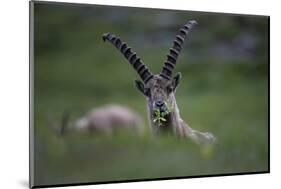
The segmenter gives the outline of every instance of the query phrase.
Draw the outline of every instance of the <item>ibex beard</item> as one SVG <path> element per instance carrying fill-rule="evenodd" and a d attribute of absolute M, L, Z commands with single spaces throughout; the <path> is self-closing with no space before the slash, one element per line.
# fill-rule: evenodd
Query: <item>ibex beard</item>
<path fill-rule="evenodd" d="M 169 53 L 160 73 L 158 74 L 152 74 L 147 67 L 130 47 L 118 37 L 110 33 L 106 33 L 102 36 L 104 41 L 108 40 L 123 54 L 140 76 L 143 81 L 135 80 L 135 84 L 141 93 L 146 97 L 148 110 L 148 115 L 151 128 L 156 132 L 161 133 L 173 133 L 177 136 L 182 137 L 189 137 L 197 143 L 208 143 L 216 141 L 216 138 L 210 133 L 205 133 L 194 130 L 190 127 L 181 119 L 175 96 L 176 90 L 181 78 L 181 74 L 177 73 L 173 78 L 172 72 L 176 64 L 177 59 L 187 35 L 191 29 L 197 22 L 193 20 L 188 22 L 180 29 L 173 42 L 173 46 L 170 49 Z"/>

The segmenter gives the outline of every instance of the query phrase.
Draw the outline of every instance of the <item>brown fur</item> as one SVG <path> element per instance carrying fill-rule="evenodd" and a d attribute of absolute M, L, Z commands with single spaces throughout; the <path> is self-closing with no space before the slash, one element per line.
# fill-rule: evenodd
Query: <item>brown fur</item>
<path fill-rule="evenodd" d="M 80 118 L 74 123 L 73 128 L 77 130 L 87 130 L 89 131 L 103 133 L 107 135 L 110 135 L 115 131 L 119 129 L 125 128 L 127 130 L 132 130 L 138 134 L 138 135 L 142 135 L 144 131 L 144 125 L 142 120 L 139 115 L 132 110 L 127 107 L 121 105 L 113 104 L 108 104 L 110 105 L 106 105 L 99 107 L 95 108 L 90 111 L 84 116 Z"/>
<path fill-rule="evenodd" d="M 128 130 L 133 132 L 142 137 L 144 133 L 144 124 L 142 118 L 135 112 L 129 108 L 125 106 L 116 104 L 109 104 L 103 106 L 94 108 L 78 119 L 74 122 L 68 123 L 69 119 L 69 115 L 65 113 L 62 118 L 61 123 L 57 122 L 50 113 L 47 116 L 47 126 L 57 134 L 59 135 L 63 135 L 70 131 L 84 131 L 94 133 L 104 134 L 110 136 L 116 131 L 121 130 Z"/>
<path fill-rule="evenodd" d="M 149 90 L 151 94 L 145 93 L 146 96 L 148 112 L 150 125 L 153 131 L 157 133 L 169 132 L 173 132 L 176 136 L 183 137 L 187 137 L 193 140 L 198 143 L 214 142 L 217 139 L 210 133 L 204 132 L 200 132 L 193 129 L 186 123 L 181 119 L 180 113 L 176 102 L 175 95 L 176 90 L 175 81 L 168 80 L 158 75 L 154 75 L 154 76 L 144 87 L 145 90 Z M 156 122 L 152 121 L 155 119 L 154 106 L 155 101 L 161 99 L 165 101 L 172 106 L 171 111 L 168 115 L 165 116 L 167 122 L 162 122 L 160 127 Z M 167 89 L 170 87 L 172 89 L 169 93 Z"/>

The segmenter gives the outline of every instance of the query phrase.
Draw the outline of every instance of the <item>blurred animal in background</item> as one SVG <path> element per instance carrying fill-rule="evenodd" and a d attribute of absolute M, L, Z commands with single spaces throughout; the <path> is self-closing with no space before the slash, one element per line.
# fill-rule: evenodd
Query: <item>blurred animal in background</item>
<path fill-rule="evenodd" d="M 69 120 L 69 113 L 65 111 L 62 116 L 61 122 L 57 122 L 53 116 L 49 111 L 47 114 L 47 125 L 52 131 L 58 135 L 60 135 L 60 136 L 65 134 L 68 124 Z"/>
<path fill-rule="evenodd" d="M 61 123 L 56 122 L 51 116 L 48 116 L 48 124 L 51 129 L 60 135 L 64 135 L 66 132 L 73 131 L 84 131 L 89 132 L 95 134 L 102 134 L 110 136 L 115 132 L 120 130 L 127 131 L 135 133 L 141 137 L 144 133 L 144 124 L 142 118 L 138 114 L 128 107 L 116 104 L 110 104 L 95 108 L 94 108 L 88 112 L 82 117 L 71 123 L 69 123 L 69 114 L 64 112 Z"/>
<path fill-rule="evenodd" d="M 109 104 L 111 105 L 106 105 L 101 107 L 95 108 L 90 111 L 84 116 L 83 117 L 78 119 L 73 125 L 73 129 L 78 130 L 88 130 L 92 132 L 99 132 L 104 133 L 108 135 L 111 135 L 116 130 L 122 129 L 129 130 L 136 132 L 138 135 L 142 135 L 144 131 L 144 125 L 143 121 L 139 115 L 131 109 L 127 107 L 121 105 L 113 104 Z"/>
<path fill-rule="evenodd" d="M 188 126 L 181 118 L 175 97 L 176 89 L 181 79 L 181 75 L 179 72 L 172 78 L 172 72 L 176 64 L 177 59 L 179 55 L 187 35 L 191 29 L 197 22 L 192 20 L 186 23 L 179 31 L 173 43 L 172 49 L 170 47 L 169 53 L 160 73 L 158 74 L 152 74 L 147 67 L 130 47 L 118 37 L 110 33 L 103 34 L 103 39 L 104 41 L 108 40 L 122 53 L 141 77 L 142 81 L 138 80 L 135 81 L 136 86 L 146 98 L 150 123 L 151 126 L 154 131 L 160 133 L 173 133 L 180 137 L 189 137 L 197 143 L 211 143 L 217 140 L 211 133 L 197 131 Z"/>

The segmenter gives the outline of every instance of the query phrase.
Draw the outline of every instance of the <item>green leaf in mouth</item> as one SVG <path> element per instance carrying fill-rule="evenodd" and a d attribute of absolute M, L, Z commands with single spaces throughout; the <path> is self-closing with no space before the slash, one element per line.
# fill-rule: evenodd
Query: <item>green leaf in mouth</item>
<path fill-rule="evenodd" d="M 153 122 L 158 124 L 158 126 L 160 126 L 163 124 L 160 122 L 165 122 L 167 121 L 164 117 L 169 114 L 172 110 L 171 106 L 165 102 L 165 104 L 167 108 L 168 109 L 164 112 L 161 112 L 159 108 L 158 108 L 154 110 L 155 118 L 153 121 Z"/>

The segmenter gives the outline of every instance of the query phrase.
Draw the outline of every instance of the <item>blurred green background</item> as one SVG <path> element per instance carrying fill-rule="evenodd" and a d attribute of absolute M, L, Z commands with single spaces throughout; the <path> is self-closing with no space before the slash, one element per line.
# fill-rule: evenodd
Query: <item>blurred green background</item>
<path fill-rule="evenodd" d="M 34 83 L 35 181 L 36 185 L 75 183 L 190 176 L 268 171 L 268 165 L 268 18 L 260 16 L 249 16 L 180 11 L 100 6 L 61 4 L 49 4 L 35 2 L 34 43 L 35 48 L 34 67 Z M 145 99 L 134 86 L 133 82 L 138 76 L 122 55 L 109 43 L 102 42 L 101 35 L 106 32 L 115 33 L 131 46 L 154 73 L 159 72 L 178 29 L 191 19 L 197 20 L 198 24 L 190 33 L 178 61 L 175 73 L 180 71 L 183 77 L 176 95 L 178 105 L 183 119 L 194 129 L 212 132 L 218 139 L 216 146 L 198 146 L 188 139 L 179 140 L 172 137 L 146 137 L 138 138 L 128 134 L 120 134 L 111 138 L 80 133 L 70 133 L 64 136 L 57 136 L 46 124 L 46 114 L 51 113 L 59 120 L 65 110 L 71 112 L 71 120 L 77 119 L 91 108 L 110 103 L 116 103 L 128 106 L 138 112 L 146 120 L 146 108 Z"/>

